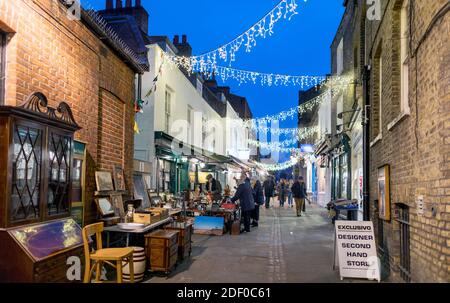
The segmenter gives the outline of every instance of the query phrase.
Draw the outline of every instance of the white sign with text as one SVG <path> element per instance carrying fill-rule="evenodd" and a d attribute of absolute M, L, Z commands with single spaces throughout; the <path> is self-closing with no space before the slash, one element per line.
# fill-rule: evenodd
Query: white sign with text
<path fill-rule="evenodd" d="M 369 221 L 336 221 L 335 226 L 337 253 L 341 279 L 345 277 L 350 278 L 360 278 L 381 281 L 379 261 L 377 255 L 376 246 L 373 225 L 373 223 Z"/>

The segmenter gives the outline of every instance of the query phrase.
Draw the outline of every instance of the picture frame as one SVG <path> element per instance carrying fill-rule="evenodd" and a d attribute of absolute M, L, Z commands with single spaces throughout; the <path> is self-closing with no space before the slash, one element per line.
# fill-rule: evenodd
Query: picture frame
<path fill-rule="evenodd" d="M 137 199 L 141 199 L 142 201 L 141 207 L 145 209 L 151 207 L 151 205 L 149 197 L 147 192 L 147 188 L 142 174 L 134 174 L 133 176 L 134 190 L 134 198 Z"/>
<path fill-rule="evenodd" d="M 105 171 L 96 171 L 95 173 L 95 177 L 96 181 L 97 191 L 114 191 L 114 187 L 111 172 Z"/>
<path fill-rule="evenodd" d="M 118 193 L 120 194 L 110 194 L 110 200 L 112 205 L 114 209 L 115 215 L 121 217 L 119 218 L 124 218 L 125 216 L 125 210 L 123 201 L 122 194 Z"/>
<path fill-rule="evenodd" d="M 379 219 L 386 221 L 391 221 L 391 213 L 390 189 L 390 165 L 384 165 L 378 169 L 378 201 Z"/>
<path fill-rule="evenodd" d="M 123 167 L 116 165 L 113 169 L 113 175 L 114 187 L 116 191 L 126 191 L 125 180 Z"/>
<path fill-rule="evenodd" d="M 100 198 L 95 198 L 95 201 L 97 205 L 99 211 L 102 216 L 103 217 L 113 215 L 115 215 L 115 211 L 114 207 L 111 202 L 109 197 L 98 197 Z"/>

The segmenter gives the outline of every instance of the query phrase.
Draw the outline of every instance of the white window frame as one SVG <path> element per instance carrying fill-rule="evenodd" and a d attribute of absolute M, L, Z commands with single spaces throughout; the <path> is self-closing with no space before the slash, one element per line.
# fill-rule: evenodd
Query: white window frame
<path fill-rule="evenodd" d="M 337 70 L 336 72 L 337 76 L 342 75 L 344 67 L 343 66 L 344 59 L 343 48 L 343 38 L 342 38 L 337 48 L 337 52 L 336 56 L 337 60 L 336 65 Z"/>
<path fill-rule="evenodd" d="M 165 98 L 164 102 L 165 110 L 165 132 L 168 134 L 170 134 L 170 124 L 171 112 L 173 97 L 173 91 L 169 88 L 167 86 L 165 93 Z"/>
<path fill-rule="evenodd" d="M 378 104 L 379 106 L 379 121 L 378 134 L 370 144 L 370 147 L 374 146 L 376 143 L 382 140 L 383 126 L 382 128 L 383 122 L 383 117 L 382 112 L 383 108 L 382 104 L 383 96 L 383 54 L 381 51 L 379 59 L 379 72 L 378 70 L 379 76 L 378 82 L 379 94 Z"/>
<path fill-rule="evenodd" d="M 199 78 L 197 78 L 196 81 L 196 89 L 197 91 L 200 95 L 201 97 L 203 94 L 203 84 Z"/>
<path fill-rule="evenodd" d="M 388 130 L 390 130 L 401 121 L 406 117 L 410 115 L 409 96 L 409 46 L 408 25 L 409 19 L 408 12 L 409 0 L 403 0 L 402 7 L 400 13 L 400 78 L 400 113 L 388 126 Z"/>

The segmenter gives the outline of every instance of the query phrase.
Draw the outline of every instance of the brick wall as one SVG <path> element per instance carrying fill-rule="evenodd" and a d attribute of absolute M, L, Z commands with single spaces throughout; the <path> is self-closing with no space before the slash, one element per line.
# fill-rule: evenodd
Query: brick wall
<path fill-rule="evenodd" d="M 52 107 L 65 100 L 72 108 L 76 121 L 82 128 L 74 137 L 87 143 L 87 160 L 85 222 L 89 223 L 95 220 L 97 212 L 93 199 L 95 184 L 94 174 L 97 169 L 110 170 L 113 164 L 124 165 L 127 184 L 132 187 L 133 132 L 134 110 L 133 106 L 134 94 L 134 71 L 127 65 L 80 21 L 71 21 L 67 18 L 65 8 L 56 0 L 31 0 L 11 1 L 0 1 L 0 30 L 10 32 L 7 50 L 6 87 L 6 105 L 16 105 L 22 103 L 32 92 L 39 91 L 45 94 Z"/>
<path fill-rule="evenodd" d="M 450 63 L 450 43 L 449 39 L 450 17 L 448 13 L 434 25 L 428 37 L 418 46 L 426 30 L 439 9 L 446 4 L 447 0 L 425 1 L 413 1 L 412 24 L 410 31 L 412 38 L 409 67 L 409 105 L 412 112 L 388 130 L 388 124 L 400 115 L 400 57 L 399 10 L 402 2 L 382 0 L 383 21 L 379 22 L 368 22 L 366 27 L 368 56 L 375 62 L 378 47 L 382 48 L 383 72 L 383 82 L 381 90 L 377 87 L 375 74 L 377 70 L 376 63 L 372 67 L 371 100 L 376 103 L 379 92 L 382 98 L 382 140 L 371 147 L 371 198 L 373 221 L 378 226 L 377 210 L 374 206 L 377 198 L 377 177 L 378 167 L 388 164 L 391 169 L 391 206 L 392 220 L 383 222 L 385 246 L 392 280 L 400 281 L 399 269 L 400 251 L 400 226 L 394 217 L 397 202 L 409 206 L 411 228 L 410 232 L 411 278 L 412 282 L 450 282 L 450 139 L 450 73 L 448 67 Z M 423 215 L 418 214 L 416 202 L 419 195 L 424 195 L 425 210 Z"/>

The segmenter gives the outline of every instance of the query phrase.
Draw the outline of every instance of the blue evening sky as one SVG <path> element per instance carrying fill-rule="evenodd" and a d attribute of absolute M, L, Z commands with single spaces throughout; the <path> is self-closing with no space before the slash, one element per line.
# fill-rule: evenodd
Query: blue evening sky
<path fill-rule="evenodd" d="M 344 11 L 343 0 L 297 0 L 299 14 L 293 17 L 291 21 L 282 20 L 275 25 L 273 36 L 260 40 L 250 54 L 243 49 L 237 54 L 237 58 L 232 67 L 263 72 L 297 75 L 324 75 L 330 72 L 330 47 Z M 175 34 L 181 35 L 186 34 L 195 54 L 203 53 L 217 48 L 244 32 L 277 4 L 280 0 L 141 0 L 143 4 L 149 13 L 149 35 L 166 35 L 172 39 Z M 253 113 L 256 118 L 270 114 L 275 114 L 298 104 L 298 87 L 263 87 L 259 85 L 239 85 L 232 81 L 225 84 L 230 86 L 233 93 L 247 97 Z M 104 9 L 106 0 L 82 0 L 83 5 L 89 1 L 97 9 Z M 282 123 L 280 127 L 295 127 L 297 122 L 296 118 Z"/>

